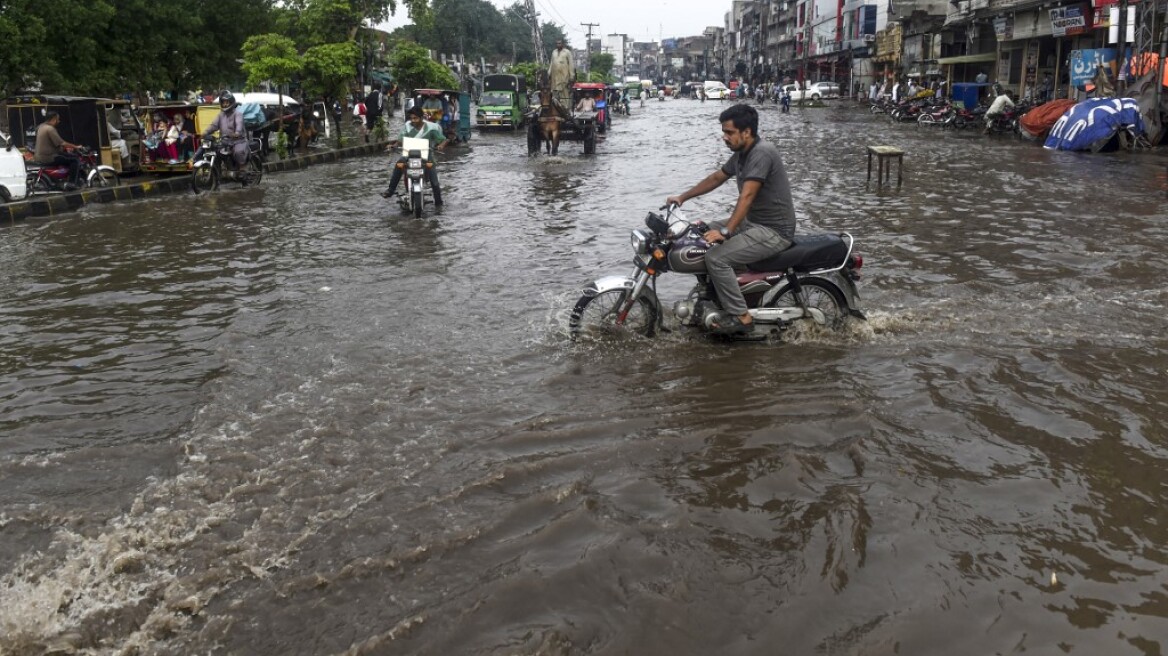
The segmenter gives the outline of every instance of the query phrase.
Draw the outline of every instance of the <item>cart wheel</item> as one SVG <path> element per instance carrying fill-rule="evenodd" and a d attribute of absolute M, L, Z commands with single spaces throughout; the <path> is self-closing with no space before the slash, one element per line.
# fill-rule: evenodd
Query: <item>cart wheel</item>
<path fill-rule="evenodd" d="M 596 136 L 595 126 L 589 125 L 584 129 L 583 146 L 585 155 L 589 155 L 594 154 L 595 150 Z"/>

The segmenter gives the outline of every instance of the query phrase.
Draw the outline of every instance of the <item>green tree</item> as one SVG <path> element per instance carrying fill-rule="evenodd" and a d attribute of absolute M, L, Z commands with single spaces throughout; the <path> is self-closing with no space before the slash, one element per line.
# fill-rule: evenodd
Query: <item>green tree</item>
<path fill-rule="evenodd" d="M 326 107 L 331 107 L 333 102 L 345 96 L 349 84 L 353 77 L 355 67 L 361 56 L 358 46 L 350 41 L 337 43 L 323 44 L 308 49 L 304 55 L 304 65 L 302 81 L 305 92 L 312 97 L 321 96 L 325 101 Z M 337 145 L 342 145 L 340 121 L 337 121 Z"/>
<path fill-rule="evenodd" d="M 402 89 L 410 91 L 421 88 L 453 89 L 457 84 L 457 80 L 449 69 L 430 58 L 428 50 L 423 46 L 403 40 L 395 48 L 390 58 L 390 66 L 392 74 Z"/>
<path fill-rule="evenodd" d="M 304 64 L 292 39 L 282 35 L 269 33 L 252 36 L 245 41 L 242 48 L 243 58 L 242 68 L 247 75 L 247 84 L 249 88 L 257 88 L 263 81 L 271 81 L 276 87 L 278 95 L 278 114 L 277 125 L 279 147 L 283 150 L 286 136 L 283 130 L 283 121 L 284 107 L 282 90 L 302 68 Z"/>
<path fill-rule="evenodd" d="M 53 63 L 53 57 L 49 51 L 48 28 L 43 17 L 37 10 L 47 5 L 26 0 L 11 0 L 7 2 L 0 2 L 0 97 L 6 97 L 18 91 L 24 90 L 46 78 L 48 73 L 44 65 Z"/>
<path fill-rule="evenodd" d="M 511 67 L 510 72 L 516 75 L 522 75 L 525 79 L 527 89 L 531 90 L 536 88 L 538 83 L 538 74 L 541 68 L 536 62 L 530 61 L 519 63 Z"/>
<path fill-rule="evenodd" d="M 599 75 L 602 79 L 607 80 L 612 70 L 615 60 L 614 54 L 606 53 L 595 53 L 590 53 L 589 60 L 589 66 L 590 72 L 594 75 Z"/>

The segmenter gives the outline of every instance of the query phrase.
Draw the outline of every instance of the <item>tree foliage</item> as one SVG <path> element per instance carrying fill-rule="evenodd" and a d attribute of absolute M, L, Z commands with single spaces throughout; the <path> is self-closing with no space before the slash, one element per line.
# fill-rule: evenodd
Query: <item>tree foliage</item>
<path fill-rule="evenodd" d="M 346 95 L 349 83 L 353 77 L 353 72 L 360 57 L 360 51 L 356 44 L 350 41 L 318 45 L 308 49 L 304 55 L 304 64 L 302 84 L 306 92 L 311 96 L 322 96 L 328 99 L 342 98 Z"/>
<path fill-rule="evenodd" d="M 456 87 L 457 81 L 449 69 L 430 58 L 428 50 L 423 46 L 403 40 L 395 48 L 390 58 L 391 71 L 401 88 L 408 90 L 423 88 L 451 89 Z"/>
<path fill-rule="evenodd" d="M 272 81 L 279 88 L 289 83 L 294 75 L 302 70 L 303 62 L 297 52 L 295 43 L 288 37 L 278 34 L 261 34 L 247 38 L 242 47 L 243 58 L 242 67 L 247 76 L 247 86 L 252 89 L 258 88 L 263 81 Z"/>
<path fill-rule="evenodd" d="M 590 53 L 589 60 L 589 69 L 591 74 L 597 74 L 602 78 L 607 79 L 611 72 L 615 62 L 615 56 L 609 53 L 595 53 Z"/>

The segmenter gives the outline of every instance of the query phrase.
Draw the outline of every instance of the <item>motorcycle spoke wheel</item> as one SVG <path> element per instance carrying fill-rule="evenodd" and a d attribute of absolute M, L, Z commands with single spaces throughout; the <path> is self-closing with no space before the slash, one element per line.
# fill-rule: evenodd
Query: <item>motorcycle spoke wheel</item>
<path fill-rule="evenodd" d="M 214 190 L 218 184 L 218 178 L 217 171 L 210 167 L 201 167 L 195 169 L 192 174 L 192 186 L 196 193 Z"/>
<path fill-rule="evenodd" d="M 105 187 L 115 187 L 119 186 L 120 182 L 116 173 L 111 171 L 100 171 L 93 176 L 90 183 L 92 187 L 104 188 Z"/>
<path fill-rule="evenodd" d="M 250 185 L 258 185 L 261 181 L 263 177 L 263 160 L 258 156 L 253 156 L 248 160 L 247 167 L 247 174 Z"/>
<path fill-rule="evenodd" d="M 609 290 L 593 296 L 582 296 L 573 309 L 569 322 L 569 330 L 573 339 L 634 334 L 648 337 L 653 335 L 656 329 L 657 315 L 656 309 L 652 302 L 644 296 L 639 297 L 630 310 L 623 324 L 617 325 L 617 317 L 627 297 L 627 290 Z"/>
<path fill-rule="evenodd" d="M 832 284 L 812 279 L 799 281 L 808 305 L 808 309 L 814 308 L 819 310 L 823 313 L 825 320 L 825 328 L 832 330 L 840 329 L 848 317 L 848 311 L 842 293 Z M 766 307 L 801 307 L 793 291 L 789 287 L 769 302 Z"/>

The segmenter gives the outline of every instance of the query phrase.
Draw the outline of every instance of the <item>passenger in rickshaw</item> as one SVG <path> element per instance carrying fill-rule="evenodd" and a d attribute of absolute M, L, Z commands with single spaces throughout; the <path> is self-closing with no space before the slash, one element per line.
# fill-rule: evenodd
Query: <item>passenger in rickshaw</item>
<path fill-rule="evenodd" d="M 440 122 L 442 117 L 445 113 L 445 106 L 441 96 L 427 96 L 422 103 L 421 107 L 427 119 L 432 121 L 436 116 Z"/>
<path fill-rule="evenodd" d="M 165 159 L 170 159 L 164 141 L 169 127 L 162 112 L 155 112 L 150 120 L 146 121 L 146 135 L 144 142 L 148 155 L 151 160 Z"/>
<path fill-rule="evenodd" d="M 575 112 L 592 112 L 596 111 L 596 100 L 590 94 L 583 93 L 575 106 Z"/>

